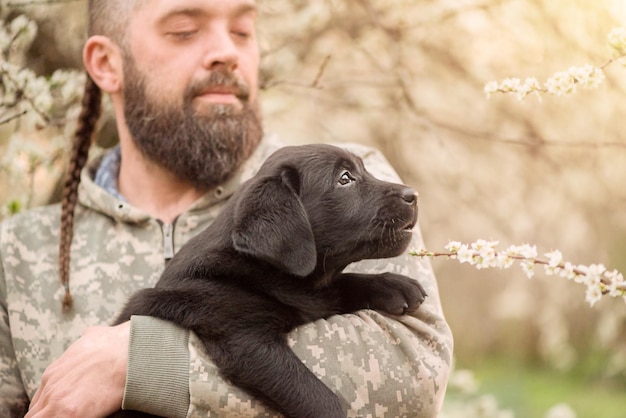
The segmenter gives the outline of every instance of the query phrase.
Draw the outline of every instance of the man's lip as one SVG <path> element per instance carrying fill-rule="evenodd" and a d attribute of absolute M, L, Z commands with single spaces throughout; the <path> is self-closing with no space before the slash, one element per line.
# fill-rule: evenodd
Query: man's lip
<path fill-rule="evenodd" d="M 239 103 L 240 101 L 235 91 L 231 90 L 221 89 L 214 89 L 210 90 L 204 91 L 195 96 L 201 100 L 218 103 Z"/>
<path fill-rule="evenodd" d="M 237 96 L 239 92 L 236 88 L 232 87 L 224 86 L 213 86 L 211 87 L 200 91 L 199 95 L 210 95 L 214 94 L 231 95 Z"/>

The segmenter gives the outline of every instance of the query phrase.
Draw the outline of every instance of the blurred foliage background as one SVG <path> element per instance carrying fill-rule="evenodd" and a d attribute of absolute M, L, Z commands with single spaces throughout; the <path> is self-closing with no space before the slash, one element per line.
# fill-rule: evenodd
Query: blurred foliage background
<path fill-rule="evenodd" d="M 488 81 L 511 77 L 534 76 L 542 80 L 573 65 L 602 65 L 613 56 L 606 39 L 610 29 L 626 23 L 626 1 L 615 0 L 258 0 L 261 10 L 259 32 L 263 51 L 262 100 L 266 128 L 293 142 L 360 142 L 380 148 L 407 182 L 420 192 L 420 224 L 428 249 L 439 250 L 450 240 L 471 241 L 481 238 L 500 241 L 504 245 L 529 243 L 537 245 L 541 253 L 559 248 L 572 263 L 601 263 L 626 272 L 626 204 L 626 140 L 620 136 L 626 111 L 626 68 L 617 62 L 606 69 L 607 79 L 599 88 L 565 97 L 529 97 L 522 102 L 504 94 L 487 99 L 482 88 Z M 605 299 L 591 308 L 584 302 L 584 289 L 559 277 L 538 275 L 530 281 L 519 270 L 481 271 L 443 259 L 434 259 L 444 310 L 454 333 L 457 369 L 473 369 L 481 386 L 477 393 L 495 393 L 498 405 L 475 406 L 471 413 L 457 404 L 477 400 L 453 384 L 446 402 L 445 416 L 494 416 L 543 417 L 553 405 L 566 402 L 577 417 L 623 418 L 626 407 L 626 305 L 623 300 Z M 39 161 L 13 151 L 0 177 L 0 204 L 26 207 L 56 200 L 55 187 L 63 167 L 64 154 L 46 149 L 66 149 L 73 113 L 62 124 L 25 130 L 27 116 L 0 125 L 0 155 L 9 153 L 16 143 L 39 150 Z M 36 21 L 40 30 L 22 59 L 23 65 L 41 76 L 50 76 L 57 68 L 81 69 L 81 47 L 85 37 L 85 1 L 0 1 L 0 15 L 6 22 L 23 13 Z M 104 147 L 116 142 L 110 121 L 104 124 L 99 142 Z M 549 416 L 572 417 L 561 411 Z"/>

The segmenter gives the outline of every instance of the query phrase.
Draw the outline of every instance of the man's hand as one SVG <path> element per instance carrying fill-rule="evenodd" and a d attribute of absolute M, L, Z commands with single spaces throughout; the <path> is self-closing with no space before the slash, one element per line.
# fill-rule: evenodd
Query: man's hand
<path fill-rule="evenodd" d="M 105 417 L 121 408 L 126 377 L 130 322 L 126 322 L 115 327 L 101 326 L 86 329 L 80 338 L 67 349 L 64 354 L 47 368 L 43 375 L 41 384 L 31 402 L 30 408 L 25 418 L 66 417 Z"/>

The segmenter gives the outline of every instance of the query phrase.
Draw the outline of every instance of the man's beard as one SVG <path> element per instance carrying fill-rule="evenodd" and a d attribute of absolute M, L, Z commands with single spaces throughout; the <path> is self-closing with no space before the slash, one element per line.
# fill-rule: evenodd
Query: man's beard
<path fill-rule="evenodd" d="M 135 144 L 145 157 L 168 170 L 181 180 L 189 183 L 200 190 L 209 190 L 229 179 L 251 155 L 263 136 L 260 113 L 256 102 L 250 103 L 248 88 L 237 80 L 230 71 L 213 71 L 208 78 L 199 82 L 192 83 L 184 92 L 182 106 L 163 100 L 159 102 L 147 94 L 145 78 L 136 67 L 132 59 L 126 59 L 124 69 L 125 85 L 124 89 L 125 113 L 126 122 Z M 193 108 L 193 98 L 213 86 L 224 86 L 236 89 L 236 95 L 243 106 L 240 110 L 232 105 L 206 104 L 200 112 Z"/>

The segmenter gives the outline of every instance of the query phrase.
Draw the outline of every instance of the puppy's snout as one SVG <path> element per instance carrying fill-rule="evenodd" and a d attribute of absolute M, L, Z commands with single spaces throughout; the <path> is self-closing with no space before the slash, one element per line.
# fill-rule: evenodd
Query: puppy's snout
<path fill-rule="evenodd" d="M 416 190 L 407 187 L 402 190 L 401 195 L 402 199 L 407 203 L 413 205 L 415 205 L 417 202 L 419 194 Z"/>

